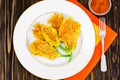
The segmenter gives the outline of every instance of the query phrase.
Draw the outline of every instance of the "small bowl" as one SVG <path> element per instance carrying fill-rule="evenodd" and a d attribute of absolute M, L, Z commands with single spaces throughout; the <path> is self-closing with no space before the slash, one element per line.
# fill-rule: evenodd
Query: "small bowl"
<path fill-rule="evenodd" d="M 109 0 L 109 5 L 110 3 L 108 10 L 106 12 L 102 13 L 98 13 L 93 10 L 90 5 L 91 5 L 92 0 L 89 0 L 88 3 L 88 4 L 90 11 L 96 15 L 101 16 L 106 14 L 110 11 L 111 7 L 111 1 Z"/>

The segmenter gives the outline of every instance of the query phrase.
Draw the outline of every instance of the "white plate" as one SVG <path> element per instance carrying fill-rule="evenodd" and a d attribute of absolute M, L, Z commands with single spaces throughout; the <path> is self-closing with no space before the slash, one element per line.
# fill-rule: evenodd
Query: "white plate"
<path fill-rule="evenodd" d="M 80 8 L 71 2 L 58 0 L 54 0 L 54 3 L 49 0 L 48 1 L 46 0 L 47 1 L 42 1 L 35 4 L 28 8 L 20 17 L 15 27 L 13 38 L 13 41 L 15 50 L 17 57 L 20 62 L 28 71 L 37 76 L 42 78 L 49 79 L 61 79 L 69 77 L 79 72 L 87 65 L 91 58 L 92 57 L 95 45 L 95 35 L 92 23 L 91 21 L 85 12 Z M 37 57 L 32 56 L 27 47 L 29 43 L 29 37 L 30 39 L 32 35 L 28 33 L 31 33 L 31 25 L 33 22 L 38 20 L 37 18 L 44 14 L 48 13 L 52 13 L 54 12 L 58 12 L 66 14 L 73 17 L 74 20 L 78 21 L 81 25 L 81 33 L 78 42 L 77 47 L 74 53 L 73 60 L 69 63 L 64 59 L 57 59 L 53 61 L 49 61 L 49 60 L 43 58 Z M 44 23 L 44 20 L 43 21 Z"/>

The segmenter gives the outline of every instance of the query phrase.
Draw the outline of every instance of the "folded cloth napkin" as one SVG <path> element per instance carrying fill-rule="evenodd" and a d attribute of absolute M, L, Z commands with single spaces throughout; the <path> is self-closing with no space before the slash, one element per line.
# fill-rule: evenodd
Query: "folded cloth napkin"
<path fill-rule="evenodd" d="M 70 77 L 65 79 L 66 80 L 85 80 L 85 79 L 92 70 L 96 65 L 100 59 L 102 51 L 101 47 L 101 43 L 100 38 L 98 33 L 98 29 L 99 19 L 95 16 L 81 4 L 75 0 L 67 0 L 75 4 L 85 11 L 93 23 L 94 28 L 95 32 L 96 40 L 96 45 L 93 56 L 92 57 L 92 58 L 85 68 L 78 73 Z M 115 38 L 116 38 L 117 34 L 117 33 L 112 30 L 107 24 L 106 27 L 107 25 L 106 30 L 105 45 L 105 51 L 109 48 Z"/>

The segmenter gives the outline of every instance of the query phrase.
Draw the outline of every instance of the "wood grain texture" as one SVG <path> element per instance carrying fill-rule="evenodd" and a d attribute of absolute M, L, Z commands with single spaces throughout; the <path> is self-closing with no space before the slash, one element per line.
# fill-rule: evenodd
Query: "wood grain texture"
<path fill-rule="evenodd" d="M 15 52 L 13 46 L 13 31 L 16 23 L 21 14 L 30 6 L 35 3 L 41 0 L 0 0 L 0 80 L 44 80 L 35 76 L 30 73 L 25 69 L 23 67 L 18 60 L 15 54 Z M 104 73 L 103 74 L 100 70 L 100 62 L 98 63 L 86 79 L 87 80 L 120 80 L 120 0 L 111 0 L 112 2 L 112 6 L 111 10 L 105 17 L 107 21 L 106 23 L 114 30 L 118 33 L 118 35 L 116 39 L 114 41 L 108 50 L 107 49 L 106 55 L 107 57 L 108 71 Z M 89 9 L 88 6 L 88 0 L 79 0 L 79 2 L 83 4 L 85 7 Z"/>

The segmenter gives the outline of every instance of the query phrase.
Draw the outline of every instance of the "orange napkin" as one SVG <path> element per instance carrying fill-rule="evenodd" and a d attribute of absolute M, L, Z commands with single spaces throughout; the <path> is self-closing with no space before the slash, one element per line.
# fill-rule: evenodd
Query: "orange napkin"
<path fill-rule="evenodd" d="M 88 15 L 93 23 L 96 35 L 95 34 L 96 38 L 96 45 L 92 59 L 90 61 L 84 69 L 78 73 L 70 77 L 65 79 L 66 80 L 85 80 L 85 79 L 92 70 L 96 65 L 100 59 L 102 51 L 101 50 L 101 43 L 100 38 L 97 31 L 98 31 L 98 25 L 99 21 L 98 23 L 98 18 L 95 16 L 81 4 L 75 0 L 67 0 L 75 4 L 84 10 Z M 112 30 L 107 24 L 106 27 L 107 25 L 106 30 L 105 45 L 104 49 L 105 47 L 105 51 L 109 48 L 115 38 L 116 38 L 117 34 L 117 33 Z"/>

